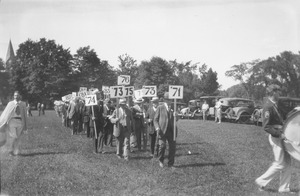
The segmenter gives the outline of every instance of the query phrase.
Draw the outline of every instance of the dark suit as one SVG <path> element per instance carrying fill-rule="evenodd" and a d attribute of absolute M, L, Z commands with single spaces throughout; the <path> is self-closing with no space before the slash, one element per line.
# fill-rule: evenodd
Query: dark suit
<path fill-rule="evenodd" d="M 104 133 L 103 128 L 104 124 L 103 109 L 103 101 L 99 100 L 98 101 L 97 105 L 91 106 L 92 107 L 93 107 L 95 120 L 92 120 L 92 109 L 90 111 L 90 130 L 95 139 L 94 148 L 95 146 L 95 152 L 97 153 L 102 151 L 104 142 Z M 95 121 L 96 127 L 96 131 L 95 131 L 94 123 Z M 97 136 L 97 138 L 96 140 L 95 133 L 96 132 Z M 99 147 L 99 151 L 98 149 Z"/>
<path fill-rule="evenodd" d="M 105 103 L 104 108 L 104 110 L 103 115 L 105 119 L 104 127 L 105 137 L 105 144 L 108 146 L 112 146 L 113 132 L 113 125 L 109 119 L 109 116 L 113 114 L 113 112 L 115 109 L 115 108 L 111 106 L 109 107 Z"/>
<path fill-rule="evenodd" d="M 84 132 L 88 133 L 87 134 L 88 139 L 90 136 L 91 138 L 90 127 L 90 119 L 91 107 L 89 106 L 84 106 L 82 112 L 83 120 L 83 124 Z"/>
<path fill-rule="evenodd" d="M 150 146 L 151 154 L 154 155 L 155 145 L 156 139 L 156 135 L 157 135 L 155 130 L 154 123 L 154 117 L 157 109 L 156 107 L 155 111 L 152 105 L 151 108 L 150 106 L 146 113 L 145 118 L 147 122 L 147 132 L 149 133 L 150 139 Z"/>
<path fill-rule="evenodd" d="M 114 122 L 114 126 L 113 135 L 114 135 L 116 139 L 117 155 L 120 156 L 123 154 L 124 158 L 128 158 L 129 150 L 129 145 L 130 133 L 134 131 L 133 122 L 133 118 L 131 110 L 125 106 L 124 109 L 118 108 L 113 112 L 113 114 L 110 119 L 113 124 Z M 124 149 L 122 149 L 122 148 L 124 144 Z M 121 120 L 118 119 L 123 119 Z"/>
<path fill-rule="evenodd" d="M 138 150 L 141 150 L 141 145 L 143 139 L 143 149 L 146 150 L 147 144 L 147 134 L 145 133 L 144 120 L 143 111 L 142 107 L 137 106 L 139 105 L 134 105 L 132 108 L 132 113 L 134 121 L 135 131 L 136 138 L 137 140 L 137 144 Z"/>
<path fill-rule="evenodd" d="M 169 111 L 165 105 L 166 104 L 161 104 L 163 105 L 158 106 L 154 118 L 154 125 L 156 130 L 159 130 L 158 134 L 159 140 L 159 153 L 158 157 L 159 161 L 163 163 L 166 146 L 166 141 L 168 141 L 169 147 L 168 165 L 173 167 L 175 157 L 176 145 L 176 141 L 174 141 L 174 121 L 173 110 Z"/>

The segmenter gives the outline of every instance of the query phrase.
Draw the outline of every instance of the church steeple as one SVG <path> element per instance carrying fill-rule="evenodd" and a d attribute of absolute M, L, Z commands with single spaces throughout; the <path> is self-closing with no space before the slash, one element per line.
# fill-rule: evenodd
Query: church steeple
<path fill-rule="evenodd" d="M 10 65 L 15 56 L 11 41 L 10 39 L 7 52 L 5 64 L 5 68 Z"/>

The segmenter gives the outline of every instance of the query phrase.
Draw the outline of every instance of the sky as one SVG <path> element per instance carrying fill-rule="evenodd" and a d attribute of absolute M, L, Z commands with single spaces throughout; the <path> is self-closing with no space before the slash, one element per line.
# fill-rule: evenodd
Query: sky
<path fill-rule="evenodd" d="M 15 52 L 20 44 L 29 39 L 37 42 L 41 38 L 52 40 L 66 48 L 70 49 L 72 55 L 81 47 L 90 46 L 97 54 L 101 60 L 107 60 L 111 66 L 117 67 L 119 63 L 118 56 L 128 54 L 139 62 L 148 61 L 155 55 L 168 61 L 176 59 L 178 63 L 191 61 L 193 63 L 205 64 L 218 73 L 218 79 L 221 89 L 225 90 L 231 86 L 238 83 L 231 78 L 225 76 L 225 72 L 230 70 L 231 66 L 259 59 L 263 60 L 278 55 L 284 51 L 290 51 L 297 54 L 300 49 L 300 0 L 294 0 L 0 0 L 0 58 L 5 60 L 10 38 Z"/>

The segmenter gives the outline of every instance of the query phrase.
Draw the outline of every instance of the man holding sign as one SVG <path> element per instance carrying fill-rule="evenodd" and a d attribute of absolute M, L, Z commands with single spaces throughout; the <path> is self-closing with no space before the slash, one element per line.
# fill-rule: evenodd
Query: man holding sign
<path fill-rule="evenodd" d="M 164 96 L 164 103 L 158 106 L 154 117 L 154 124 L 156 132 L 159 139 L 159 148 L 158 153 L 159 165 L 160 167 L 164 167 L 164 158 L 166 146 L 166 141 L 168 141 L 169 147 L 168 167 L 173 167 L 175 159 L 176 143 L 174 139 L 174 128 L 176 128 L 176 134 L 177 132 L 177 127 L 174 127 L 174 119 L 175 113 L 171 108 L 171 101 L 169 98 L 169 94 L 167 91 Z M 177 122 L 178 118 L 176 118 Z"/>

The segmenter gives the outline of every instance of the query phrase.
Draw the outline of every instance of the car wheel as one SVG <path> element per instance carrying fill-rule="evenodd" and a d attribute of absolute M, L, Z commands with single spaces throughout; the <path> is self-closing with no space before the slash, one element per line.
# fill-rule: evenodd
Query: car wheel
<path fill-rule="evenodd" d="M 239 118 L 238 122 L 240 123 L 244 123 L 243 124 L 248 122 L 250 119 L 250 115 L 247 113 L 242 113 Z"/>

